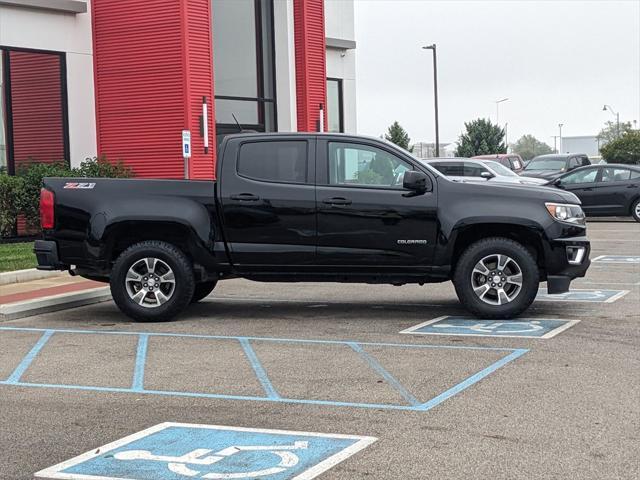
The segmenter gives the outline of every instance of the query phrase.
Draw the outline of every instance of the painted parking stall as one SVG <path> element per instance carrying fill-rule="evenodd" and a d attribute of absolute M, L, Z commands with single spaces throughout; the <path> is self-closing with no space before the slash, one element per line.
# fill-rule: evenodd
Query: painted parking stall
<path fill-rule="evenodd" d="M 376 441 L 374 437 L 350 435 L 317 433 L 208 425 L 173 423 L 169 422 L 160 424 L 93 450 L 36 473 L 35 478 L 43 479 L 90 480 L 178 480 L 186 478 L 219 479 L 238 479 L 301 480 L 312 479 Z"/>
<path fill-rule="evenodd" d="M 145 394 L 149 395 L 319 405 L 326 406 L 425 412 L 465 390 L 526 353 L 528 349 L 342 341 L 136 332 L 0 327 L 0 336 L 27 332 L 35 335 L 35 343 L 0 385 L 34 388 L 54 388 L 83 391 Z M 98 377 L 104 361 L 99 356 L 95 360 L 100 366 L 95 377 L 83 384 L 57 380 L 58 370 L 66 370 L 67 379 L 72 378 L 80 364 L 83 371 L 94 368 L 83 358 L 68 358 L 67 368 L 59 368 L 47 376 L 39 372 L 39 357 L 48 355 L 44 363 L 58 362 L 56 350 L 66 348 L 64 338 L 70 335 L 83 335 L 87 340 L 80 343 L 105 344 L 103 339 L 114 338 L 129 339 L 128 344 L 135 344 L 135 353 L 129 367 L 124 366 L 116 379 Z M 198 375 L 205 379 L 215 375 L 200 362 L 197 371 L 185 371 L 190 361 L 180 371 L 158 380 L 157 370 L 163 371 L 182 360 L 178 357 L 167 360 L 167 349 L 159 350 L 163 354 L 149 364 L 150 344 L 158 340 L 210 342 L 204 345 L 208 352 L 216 351 L 214 342 L 226 342 L 237 347 L 245 357 L 231 357 L 232 350 L 220 350 L 214 358 L 214 364 L 224 364 L 225 375 L 237 373 L 222 391 L 205 391 L 190 384 L 176 384 L 180 380 Z M 459 363 L 464 367 L 452 376 L 449 368 L 440 371 L 441 380 L 449 388 L 433 388 L 424 383 L 420 369 L 409 372 L 393 363 L 397 358 L 418 353 L 442 366 L 450 359 L 469 358 Z M 320 383 L 328 371 L 337 367 L 332 363 L 337 357 L 340 364 L 349 364 L 343 375 L 346 381 L 362 382 L 361 396 L 345 395 L 333 388 L 337 382 Z M 310 385 L 293 381 L 297 370 L 310 367 L 316 369 Z M 127 342 L 121 341 L 122 347 L 115 356 L 127 359 L 132 356 L 127 350 Z M 255 378 L 255 391 L 238 392 L 235 388 L 251 382 Z M 317 361 L 312 357 L 314 349 L 323 349 L 322 354 L 326 359 Z M 47 347 L 57 339 L 63 339 L 53 351 Z M 184 359 L 185 347 L 178 342 L 177 349 Z M 278 368 L 274 361 L 287 359 L 284 367 Z M 109 361 L 113 364 L 114 353 L 110 351 Z M 436 372 L 435 365 L 430 365 L 429 372 Z M 243 362 L 248 364 L 245 372 L 241 370 Z M 295 354 L 300 360 L 291 361 Z"/>
<path fill-rule="evenodd" d="M 595 263 L 616 264 L 640 264 L 640 256 L 634 255 L 600 255 L 591 261 Z"/>
<path fill-rule="evenodd" d="M 399 332 L 404 334 L 427 335 L 470 336 L 549 339 L 578 323 L 580 320 L 547 319 L 533 318 L 520 318 L 512 320 L 497 321 L 491 320 L 484 320 L 468 317 L 443 316 L 422 323 Z"/>
<path fill-rule="evenodd" d="M 567 292 L 559 294 L 549 294 L 546 289 L 540 289 L 536 297 L 536 301 L 555 302 L 579 302 L 602 303 L 612 303 L 622 298 L 630 292 L 627 290 L 589 289 L 573 289 Z"/>

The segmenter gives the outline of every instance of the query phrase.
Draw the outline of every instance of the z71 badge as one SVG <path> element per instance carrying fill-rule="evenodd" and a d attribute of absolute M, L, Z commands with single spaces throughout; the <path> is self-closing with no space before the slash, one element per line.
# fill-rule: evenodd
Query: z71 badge
<path fill-rule="evenodd" d="M 86 183 L 70 182 L 66 182 L 63 188 L 66 189 L 92 189 L 94 188 L 96 184 L 94 183 Z"/>

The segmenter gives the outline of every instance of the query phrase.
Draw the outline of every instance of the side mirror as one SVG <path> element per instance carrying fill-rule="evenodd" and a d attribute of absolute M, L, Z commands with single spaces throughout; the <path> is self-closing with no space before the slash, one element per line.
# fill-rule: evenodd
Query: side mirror
<path fill-rule="evenodd" d="M 561 178 L 557 178 L 551 182 L 550 183 L 555 186 L 561 188 L 562 186 L 562 180 Z"/>
<path fill-rule="evenodd" d="M 495 175 L 488 171 L 482 171 L 480 175 L 481 177 L 487 180 L 489 180 L 495 177 Z"/>
<path fill-rule="evenodd" d="M 418 171 L 405 171 L 403 179 L 403 188 L 418 193 L 422 193 L 428 190 L 431 186 L 431 182 L 429 178 L 425 173 Z"/>

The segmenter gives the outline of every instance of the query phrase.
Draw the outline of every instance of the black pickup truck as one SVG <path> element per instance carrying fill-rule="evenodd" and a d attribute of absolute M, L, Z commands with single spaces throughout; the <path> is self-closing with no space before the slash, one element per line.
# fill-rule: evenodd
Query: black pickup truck
<path fill-rule="evenodd" d="M 571 193 L 546 187 L 500 184 L 452 182 L 399 147 L 377 139 L 335 134 L 242 134 L 225 137 L 219 149 L 216 181 L 46 178 L 41 196 L 41 219 L 44 238 L 34 244 L 40 270 L 67 269 L 73 274 L 110 283 L 113 299 L 123 312 L 137 321 L 168 321 L 190 304 L 207 296 L 220 280 L 240 277 L 261 282 L 362 282 L 376 284 L 434 283 L 452 280 L 460 300 L 471 313 L 484 318 L 510 318 L 525 311 L 535 298 L 540 281 L 546 281 L 549 294 L 566 292 L 572 279 L 583 276 L 589 265 L 589 243 L 579 199 Z"/>

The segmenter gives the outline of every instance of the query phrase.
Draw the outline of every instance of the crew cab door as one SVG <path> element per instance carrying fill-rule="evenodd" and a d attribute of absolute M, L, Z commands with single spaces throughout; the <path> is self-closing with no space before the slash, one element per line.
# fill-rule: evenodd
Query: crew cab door
<path fill-rule="evenodd" d="M 229 247 L 232 263 L 241 271 L 273 270 L 276 265 L 280 271 L 295 270 L 301 265 L 314 264 L 316 244 L 315 178 L 315 139 L 301 136 L 252 137 L 230 139 L 220 157 L 222 162 L 219 181 L 219 198 L 221 205 L 224 237 Z"/>
<path fill-rule="evenodd" d="M 402 187 L 404 172 L 411 170 L 422 170 L 408 157 L 403 157 L 391 148 L 357 139 L 318 137 L 316 179 L 317 177 L 318 241 L 317 257 L 320 265 L 333 265 L 345 268 L 350 266 L 369 267 L 380 273 L 392 271 L 401 272 L 431 265 L 437 233 L 437 198 L 435 180 L 431 177 L 432 190 L 415 196 Z"/>

